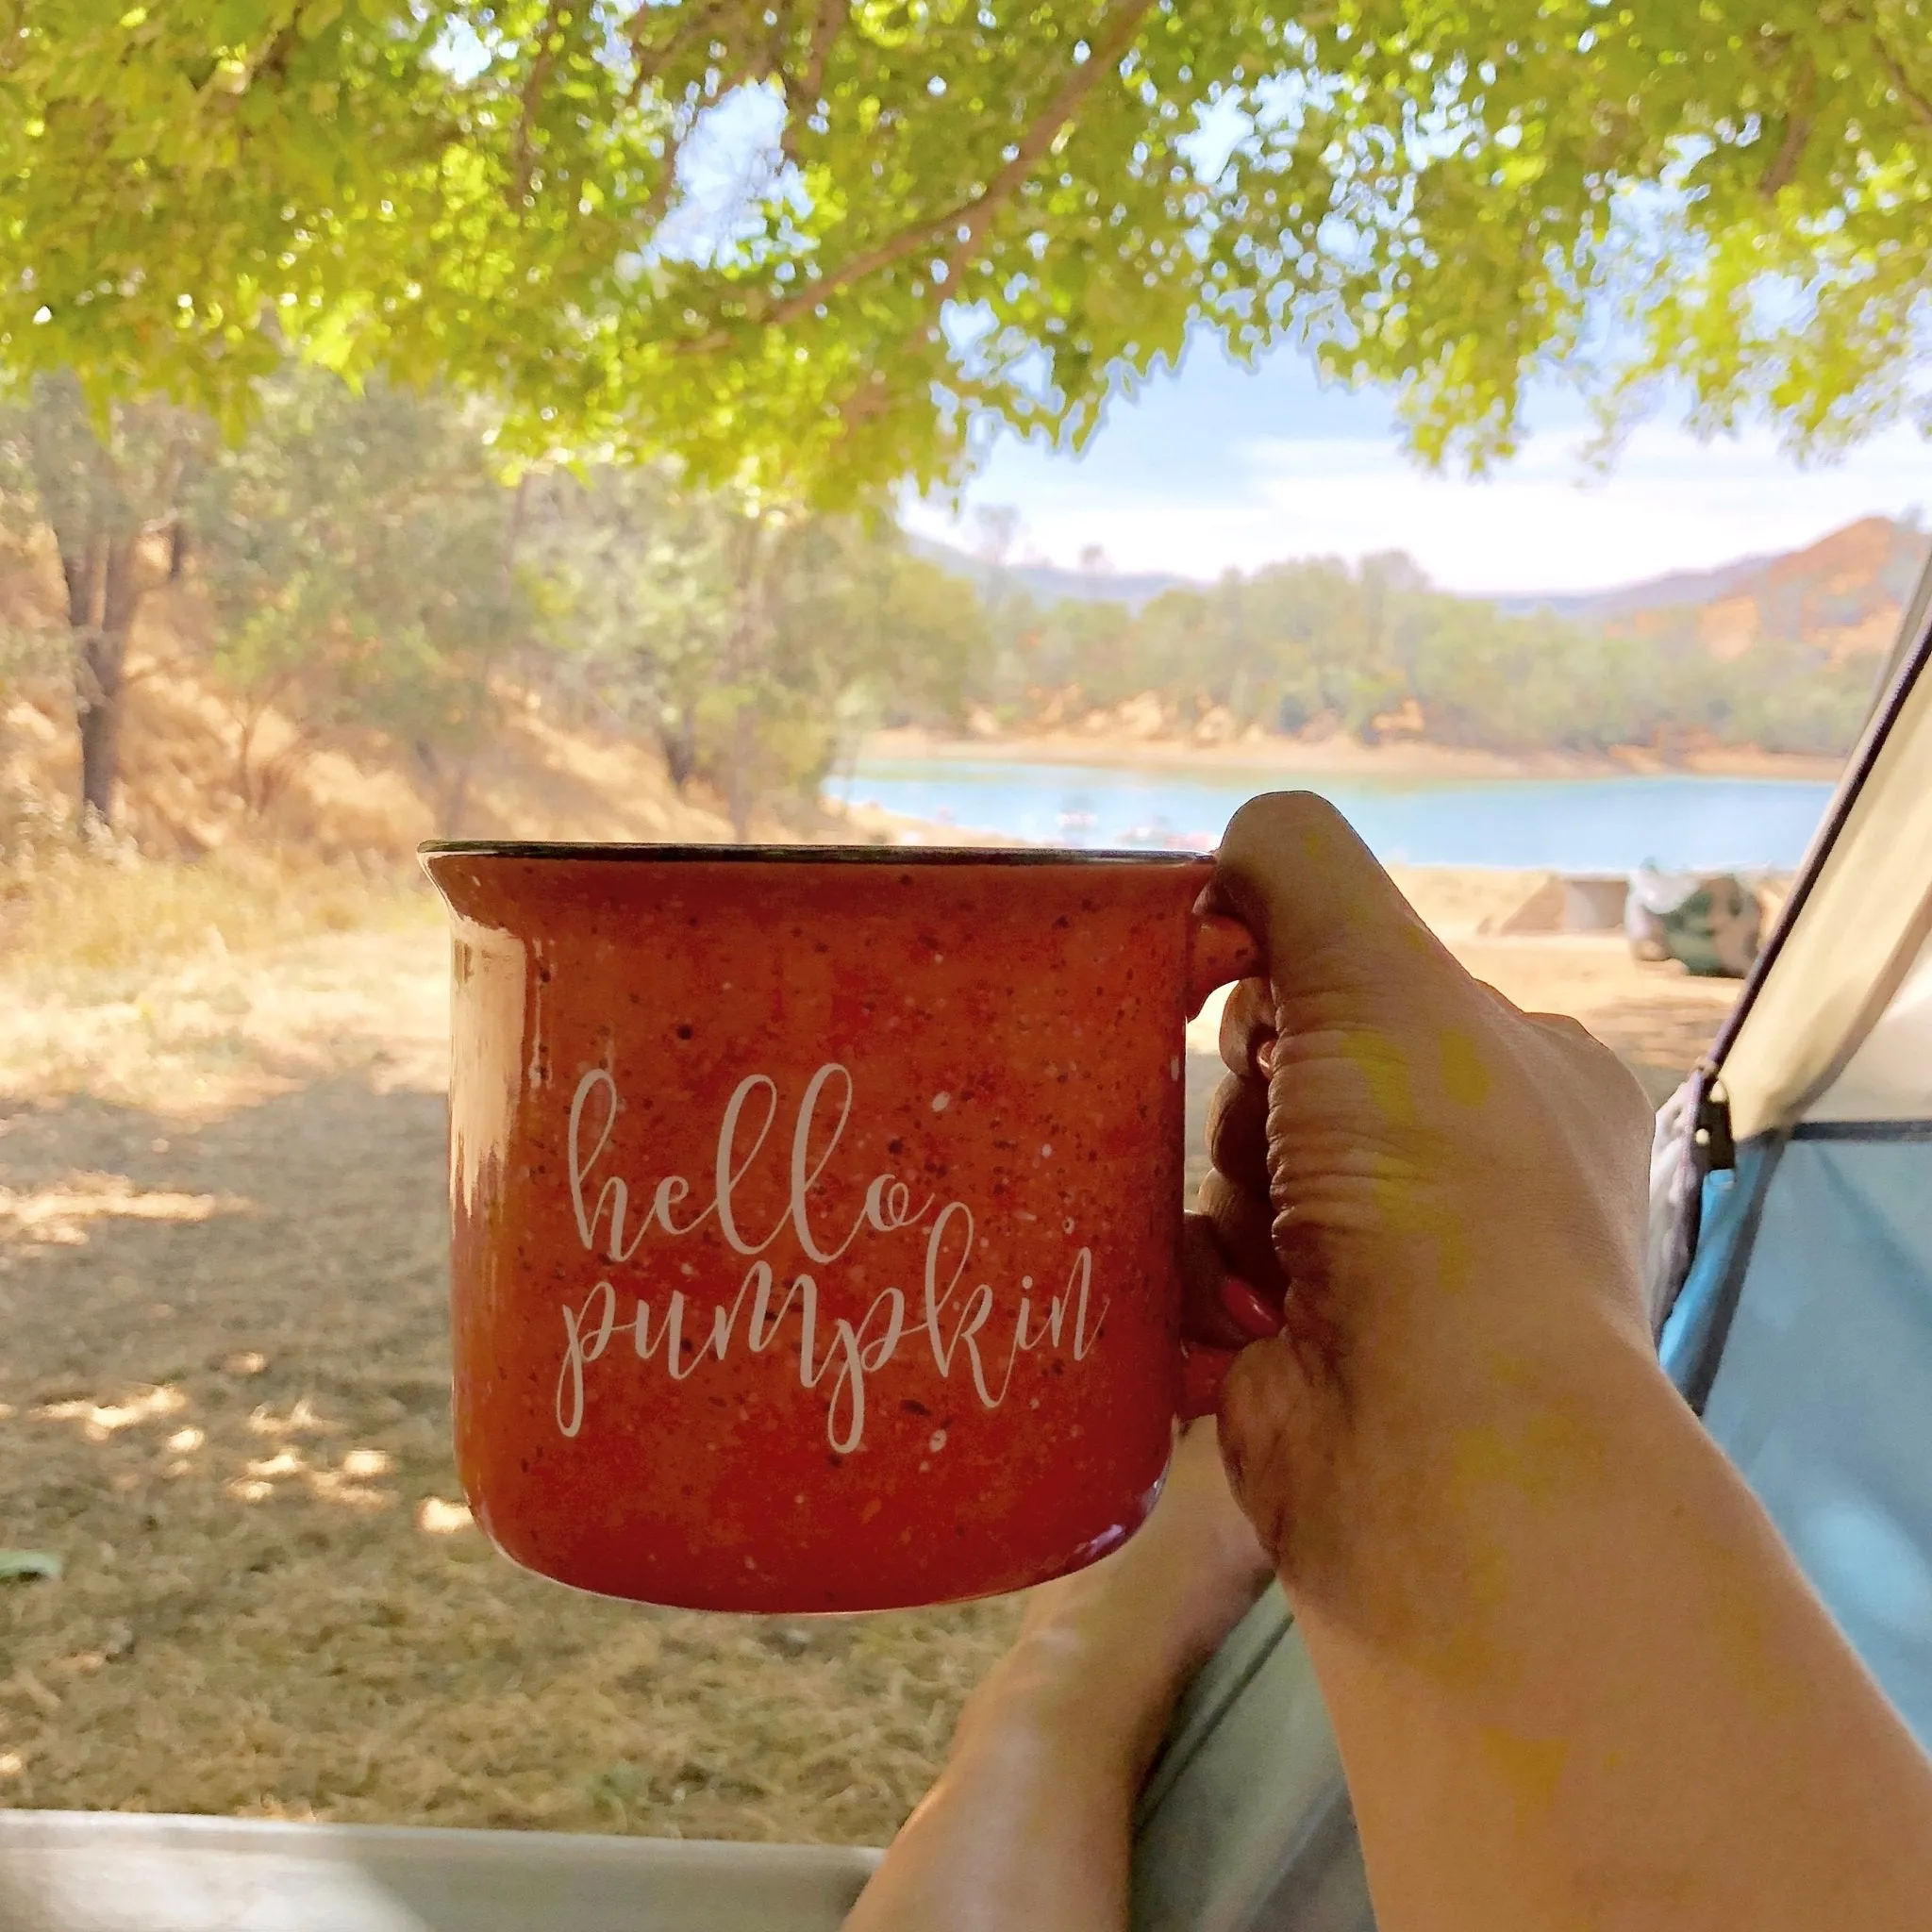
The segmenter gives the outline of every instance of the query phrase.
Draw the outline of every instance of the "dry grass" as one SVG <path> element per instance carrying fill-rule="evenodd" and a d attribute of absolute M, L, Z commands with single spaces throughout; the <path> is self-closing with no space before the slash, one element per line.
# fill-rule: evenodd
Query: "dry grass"
<path fill-rule="evenodd" d="M 79 1093 L 177 1115 L 215 1113 L 353 1063 L 380 1084 L 395 1036 L 430 1027 L 436 1044 L 417 1056 L 416 1074 L 438 1078 L 443 953 L 441 917 L 428 890 L 408 872 L 293 864 L 238 849 L 192 864 L 85 857 L 63 844 L 33 865 L 0 873 L 0 969 L 9 996 L 0 1003 L 0 1091 L 47 1100 Z M 375 981 L 388 947 L 404 949 L 412 970 L 391 992 L 402 1010 L 385 1011 Z M 408 1012 L 412 991 L 426 1011 Z"/>
<path fill-rule="evenodd" d="M 230 848 L 193 864 L 88 856 L 70 847 L 41 855 L 37 863 L 0 874 L 0 970 L 25 986 L 95 984 L 125 975 L 146 980 L 158 970 L 203 956 L 258 953 L 317 934 L 374 929 L 426 915 L 429 893 L 413 869 L 291 861 L 242 847 Z"/>

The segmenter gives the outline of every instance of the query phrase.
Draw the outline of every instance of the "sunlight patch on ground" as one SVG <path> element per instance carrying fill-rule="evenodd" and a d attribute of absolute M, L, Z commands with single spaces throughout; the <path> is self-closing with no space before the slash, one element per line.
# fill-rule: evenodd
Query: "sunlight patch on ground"
<path fill-rule="evenodd" d="M 126 1428 L 178 1413 L 188 1407 L 188 1398 L 175 1387 L 162 1386 L 151 1388 L 118 1402 L 99 1401 L 84 1397 L 43 1404 L 31 1412 L 37 1420 L 78 1423 L 87 1441 L 101 1443 Z"/>
<path fill-rule="evenodd" d="M 353 1448 L 334 1466 L 311 1460 L 308 1449 L 286 1444 L 270 1457 L 245 1460 L 241 1474 L 226 1480 L 223 1489 L 231 1499 L 252 1505 L 266 1502 L 287 1485 L 297 1486 L 317 1500 L 357 1509 L 373 1510 L 391 1507 L 398 1500 L 391 1491 L 371 1486 L 374 1478 L 394 1473 L 394 1459 L 388 1452 L 372 1448 Z"/>
<path fill-rule="evenodd" d="M 473 1526 L 474 1519 L 471 1511 L 465 1504 L 448 1502 L 439 1497 L 429 1496 L 422 1501 L 416 1513 L 416 1524 L 423 1533 L 434 1536 L 453 1535 Z"/>
<path fill-rule="evenodd" d="M 341 1425 L 323 1417 L 317 1412 L 308 1397 L 305 1395 L 298 1398 L 285 1415 L 278 1415 L 268 1406 L 258 1407 L 248 1415 L 246 1426 L 253 1434 L 276 1439 L 296 1435 L 335 1435 L 342 1432 Z M 257 1368 L 264 1366 L 258 1357 L 254 1357 Z"/>
<path fill-rule="evenodd" d="M 216 1215 L 249 1211 L 250 1203 L 237 1197 L 163 1190 L 142 1191 L 126 1176 L 108 1174 L 75 1174 L 56 1187 L 22 1191 L 0 1187 L 0 1241 L 18 1241 L 32 1249 L 49 1246 L 82 1246 L 89 1239 L 88 1223 L 103 1218 L 165 1222 L 202 1222 Z"/>

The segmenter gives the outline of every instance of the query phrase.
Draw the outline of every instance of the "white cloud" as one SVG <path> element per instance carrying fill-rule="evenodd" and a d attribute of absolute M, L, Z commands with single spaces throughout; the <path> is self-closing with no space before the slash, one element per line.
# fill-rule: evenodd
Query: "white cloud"
<path fill-rule="evenodd" d="M 1761 432 L 1703 445 L 1679 429 L 1649 425 L 1637 430 L 1606 479 L 1586 472 L 1575 437 L 1549 432 L 1528 438 L 1517 458 L 1482 482 L 1419 472 L 1390 442 L 1355 438 L 1257 440 L 1229 449 L 1218 489 L 1123 488 L 1108 477 L 1103 445 L 1083 464 L 1052 459 L 1009 466 L 974 495 L 1014 503 L 1024 518 L 1028 542 L 1058 562 L 1074 563 L 1081 547 L 1097 541 L 1122 570 L 1168 570 L 1201 578 L 1291 557 L 1406 549 L 1443 587 L 1470 592 L 1590 589 L 1802 545 L 1859 516 L 1932 506 L 1932 444 L 1904 429 L 1878 437 L 1832 466 L 1800 470 Z M 932 511 L 913 511 L 908 521 L 935 534 L 962 534 Z"/>

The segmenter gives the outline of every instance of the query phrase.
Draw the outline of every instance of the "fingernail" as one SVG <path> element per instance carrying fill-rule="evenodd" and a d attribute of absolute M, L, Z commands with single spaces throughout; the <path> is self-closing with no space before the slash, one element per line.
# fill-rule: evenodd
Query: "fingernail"
<path fill-rule="evenodd" d="M 1279 1333 L 1283 1325 L 1282 1312 L 1244 1280 L 1231 1275 L 1224 1279 L 1221 1289 L 1221 1304 L 1236 1326 L 1254 1340 L 1265 1340 Z"/>

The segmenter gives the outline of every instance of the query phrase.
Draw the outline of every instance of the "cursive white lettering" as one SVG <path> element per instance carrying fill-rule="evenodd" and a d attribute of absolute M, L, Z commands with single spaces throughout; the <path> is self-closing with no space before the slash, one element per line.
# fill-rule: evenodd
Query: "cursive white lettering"
<path fill-rule="evenodd" d="M 565 1356 L 559 1373 L 556 1409 L 560 1431 L 567 1438 L 575 1438 L 581 1426 L 585 1406 L 584 1366 L 601 1357 L 612 1335 L 616 1306 L 615 1292 L 608 1280 L 599 1280 L 578 1311 L 566 1307 L 562 1311 L 566 1333 Z M 597 1323 L 588 1346 L 584 1339 L 584 1322 L 593 1305 L 599 1308 Z"/>
<path fill-rule="evenodd" d="M 721 1228 L 728 1243 L 739 1253 L 748 1257 L 759 1255 L 777 1238 L 778 1226 L 759 1243 L 747 1243 L 737 1227 L 732 1199 L 734 1190 L 744 1177 L 763 1145 L 779 1108 L 776 1085 L 765 1074 L 749 1074 L 738 1084 L 727 1104 L 720 1132 L 715 1158 L 716 1209 Z M 742 1163 L 734 1165 L 734 1154 L 740 1116 L 750 1094 L 762 1089 L 770 1101 L 758 1135 Z"/>
<path fill-rule="evenodd" d="M 575 1214 L 580 1239 L 586 1250 L 595 1252 L 597 1225 L 608 1205 L 610 1215 L 610 1242 L 606 1254 L 614 1262 L 625 1261 L 642 1240 L 646 1229 L 640 1228 L 636 1238 L 625 1247 L 623 1237 L 628 1195 L 625 1182 L 614 1176 L 604 1181 L 593 1208 L 587 1213 L 584 1202 L 584 1181 L 610 1138 L 620 1106 L 616 1084 L 607 1070 L 592 1067 L 580 1078 L 573 1098 L 569 1121 L 568 1165 Z M 608 1095 L 594 1146 L 585 1156 L 581 1146 L 582 1123 L 587 1101 L 593 1092 Z"/>
<path fill-rule="evenodd" d="M 965 1201 L 946 1200 L 925 1229 L 918 1294 L 922 1319 L 908 1322 L 908 1293 L 895 1285 L 877 1290 L 857 1323 L 821 1307 L 821 1275 L 794 1270 L 780 1296 L 777 1271 L 764 1256 L 789 1229 L 802 1257 L 819 1270 L 837 1264 L 862 1236 L 890 1237 L 926 1222 L 937 1202 L 930 1194 L 915 1208 L 910 1186 L 890 1171 L 873 1175 L 844 1238 L 832 1246 L 812 1221 L 813 1199 L 832 1174 L 854 1110 L 855 1081 L 844 1064 L 827 1060 L 808 1081 L 792 1120 L 783 1213 L 760 1241 L 741 1225 L 738 1196 L 758 1165 L 781 1112 L 781 1091 L 770 1075 L 753 1072 L 739 1081 L 724 1108 L 715 1144 L 713 1198 L 686 1215 L 693 1190 L 680 1174 L 659 1177 L 638 1226 L 627 1226 L 633 1191 L 625 1178 L 599 1171 L 608 1162 L 623 1100 L 609 1071 L 592 1067 L 577 1082 L 569 1115 L 568 1172 L 575 1230 L 586 1252 L 615 1263 L 630 1261 L 652 1230 L 673 1241 L 690 1237 L 714 1215 L 724 1244 L 750 1262 L 730 1299 L 709 1307 L 707 1322 L 686 1288 L 673 1289 L 659 1301 L 636 1296 L 624 1322 L 612 1279 L 600 1277 L 578 1306 L 561 1308 L 565 1339 L 554 1406 L 560 1435 L 575 1440 L 586 1423 L 591 1366 L 605 1359 L 619 1326 L 629 1328 L 634 1360 L 660 1364 L 671 1382 L 685 1383 L 708 1362 L 725 1364 L 739 1340 L 752 1356 L 773 1349 L 795 1309 L 798 1386 L 824 1395 L 827 1441 L 836 1455 L 855 1454 L 866 1441 L 870 1380 L 899 1358 L 904 1344 L 924 1333 L 933 1370 L 945 1381 L 962 1368 L 982 1408 L 996 1411 L 1008 1397 L 1021 1355 L 1049 1347 L 1079 1363 L 1098 1345 L 1110 1302 L 1092 1307 L 1092 1254 L 1083 1245 L 1074 1256 L 1063 1289 L 1036 1318 L 1033 1275 L 1023 1276 L 1005 1357 L 989 1346 L 1001 1298 L 987 1280 L 964 1287 L 971 1257 L 989 1244 Z"/>

